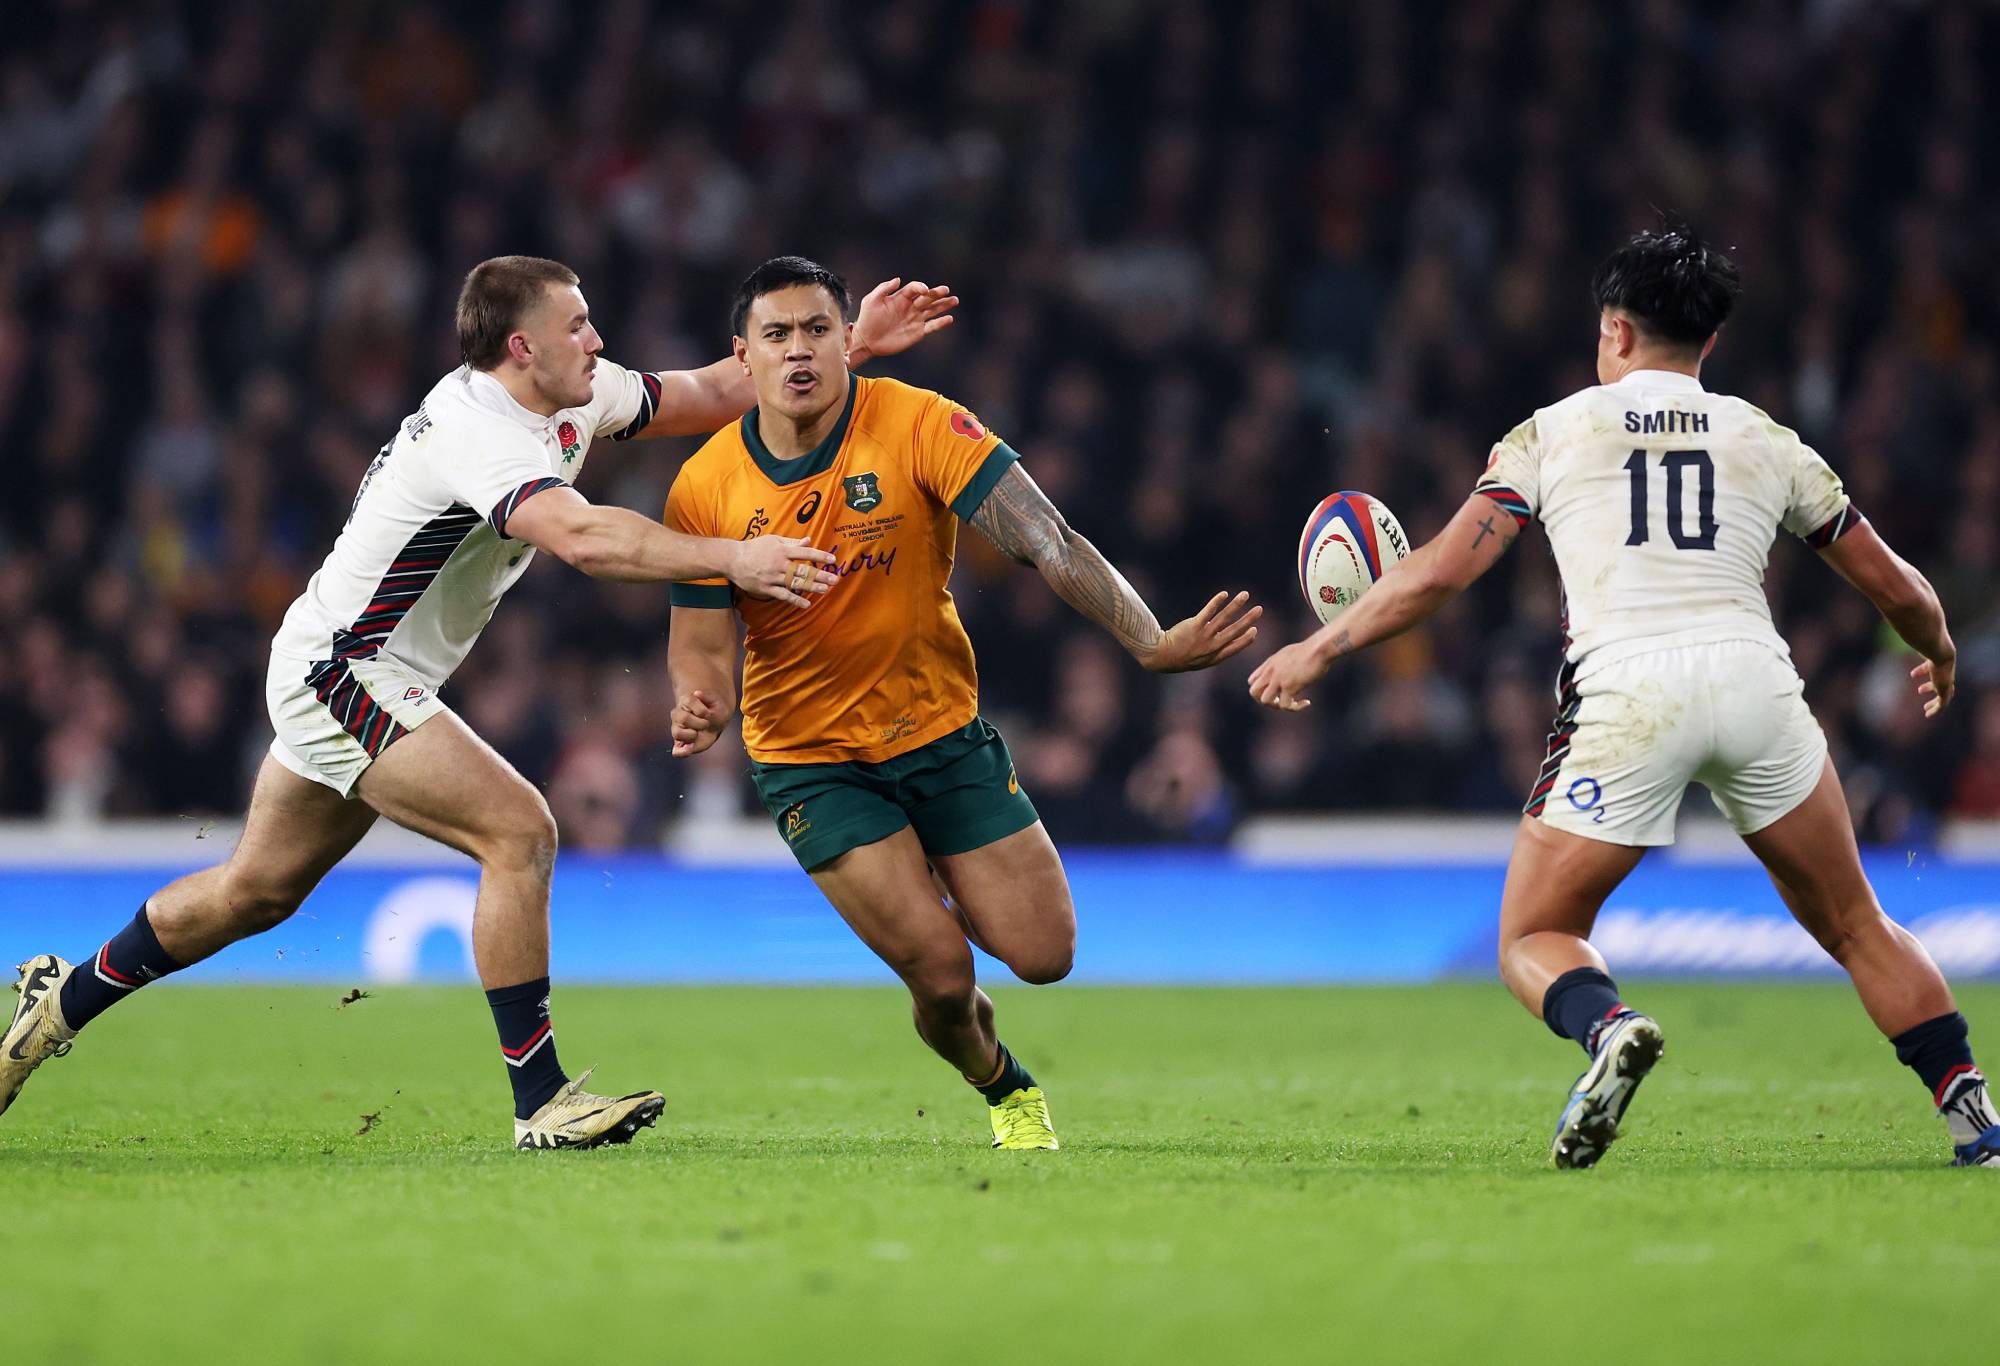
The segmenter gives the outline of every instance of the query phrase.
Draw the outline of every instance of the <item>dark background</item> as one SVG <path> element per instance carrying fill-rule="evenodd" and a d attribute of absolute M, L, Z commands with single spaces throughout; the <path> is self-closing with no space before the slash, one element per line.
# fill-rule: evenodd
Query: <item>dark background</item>
<path fill-rule="evenodd" d="M 1243 694 L 1253 658 L 1310 625 L 1293 578 L 1298 526 L 1324 492 L 1359 487 L 1384 498 L 1420 542 L 1458 506 L 1499 434 L 1594 378 L 1589 269 L 1622 236 L 1672 206 L 1735 257 L 1747 288 L 1703 379 L 1795 425 L 1844 475 L 1859 507 L 1938 584 L 1959 639 L 1964 695 L 1941 723 L 1921 722 L 1899 649 L 1865 603 L 1788 537 L 1774 551 L 1769 590 L 1869 838 L 1920 843 L 1944 816 L 2000 816 L 2000 619 L 1994 614 L 2000 445 L 1994 328 L 1995 110 L 1980 75 L 2000 68 L 2000 11 L 1974 3 L 1257 3 L 387 4 L 35 2 L 8 6 L 0 46 L 0 432 L 8 475 L 0 548 L 0 814 L 178 814 L 237 811 L 268 736 L 261 693 L 267 638 L 337 533 L 367 459 L 455 357 L 450 307 L 464 270 L 493 253 L 552 254 L 578 269 L 612 359 L 649 369 L 702 365 L 725 353 L 729 290 L 770 253 L 820 257 L 861 290 L 889 274 L 952 283 L 965 300 L 956 328 L 879 370 L 952 393 L 1025 454 L 1031 473 L 1169 618 L 1221 588 L 1250 587 L 1274 615 L 1259 650 L 1211 674 L 1156 681 L 969 533 L 954 586 L 980 658 L 984 700 L 1059 840 L 1218 839 L 1255 811 L 1414 808 L 1507 812 L 1539 766 L 1558 651 L 1558 582 L 1538 531 L 1434 624 L 1338 669 L 1303 718 L 1260 713 Z M 543 556 L 453 682 L 447 700 L 549 794 L 570 842 L 650 844 L 688 810 L 747 809 L 740 748 L 728 741 L 691 769 L 666 762 L 665 591 L 598 585 Z M 656 514 L 689 441 L 599 447 L 584 492 Z"/>

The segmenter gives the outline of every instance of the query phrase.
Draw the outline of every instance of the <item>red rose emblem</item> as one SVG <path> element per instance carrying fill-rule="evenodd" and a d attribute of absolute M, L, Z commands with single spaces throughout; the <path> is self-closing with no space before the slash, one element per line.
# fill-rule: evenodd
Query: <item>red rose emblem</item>
<path fill-rule="evenodd" d="M 578 443 L 578 432 L 573 423 L 565 420 L 558 427 L 558 437 L 560 446 L 566 449 Z"/>
<path fill-rule="evenodd" d="M 1322 601 L 1330 605 L 1339 605 L 1339 595 L 1333 587 L 1324 585 L 1319 588 L 1318 592 Z"/>
<path fill-rule="evenodd" d="M 958 434 L 971 440 L 977 441 L 983 439 L 985 432 L 982 426 L 974 416 L 963 410 L 955 410 L 950 417 L 950 426 Z"/>

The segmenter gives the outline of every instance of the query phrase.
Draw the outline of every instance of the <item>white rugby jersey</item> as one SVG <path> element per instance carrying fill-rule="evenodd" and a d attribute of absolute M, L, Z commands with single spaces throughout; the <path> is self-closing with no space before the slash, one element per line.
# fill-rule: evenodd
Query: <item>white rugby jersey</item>
<path fill-rule="evenodd" d="M 1861 523 L 1837 475 L 1800 437 L 1741 399 L 1705 391 L 1694 376 L 1647 369 L 1628 374 L 1616 383 L 1587 389 L 1536 413 L 1495 445 L 1475 492 L 1491 498 L 1523 525 L 1533 515 L 1543 522 L 1558 565 L 1566 599 L 1566 684 L 1615 659 L 1668 646 L 1741 639 L 1761 641 L 1789 659 L 1789 649 L 1774 627 L 1763 585 L 1769 552 L 1780 526 L 1822 548 Z"/>
<path fill-rule="evenodd" d="M 545 417 L 520 405 L 491 374 L 462 367 L 440 380 L 375 457 L 363 477 L 347 523 L 324 563 L 291 607 L 271 646 L 274 655 L 300 660 L 302 680 L 310 665 L 387 654 L 439 688 L 468 653 L 504 594 L 526 570 L 534 547 L 505 535 L 507 518 L 533 494 L 573 483 L 596 436 L 628 439 L 651 422 L 661 391 L 657 375 L 632 371 L 598 358 L 590 403 Z"/>

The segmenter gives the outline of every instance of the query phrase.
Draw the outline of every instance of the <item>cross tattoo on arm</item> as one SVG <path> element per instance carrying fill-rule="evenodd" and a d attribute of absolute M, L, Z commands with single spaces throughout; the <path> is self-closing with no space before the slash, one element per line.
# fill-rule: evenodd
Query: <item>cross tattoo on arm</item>
<path fill-rule="evenodd" d="M 1474 549 L 1478 548 L 1489 535 L 1496 534 L 1492 518 L 1490 515 L 1480 523 L 1481 530 L 1474 543 Z"/>

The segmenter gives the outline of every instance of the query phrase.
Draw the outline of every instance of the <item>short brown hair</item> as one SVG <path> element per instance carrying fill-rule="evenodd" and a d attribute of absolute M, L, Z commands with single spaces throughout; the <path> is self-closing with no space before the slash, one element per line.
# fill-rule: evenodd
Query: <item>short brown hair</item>
<path fill-rule="evenodd" d="M 557 261 L 536 257 L 515 255 L 492 258 L 478 264 L 466 275 L 457 302 L 455 316 L 457 335 L 462 358 L 472 368 L 485 370 L 497 366 L 507 353 L 507 341 L 549 285 L 572 286 L 580 282 L 576 273 Z"/>

